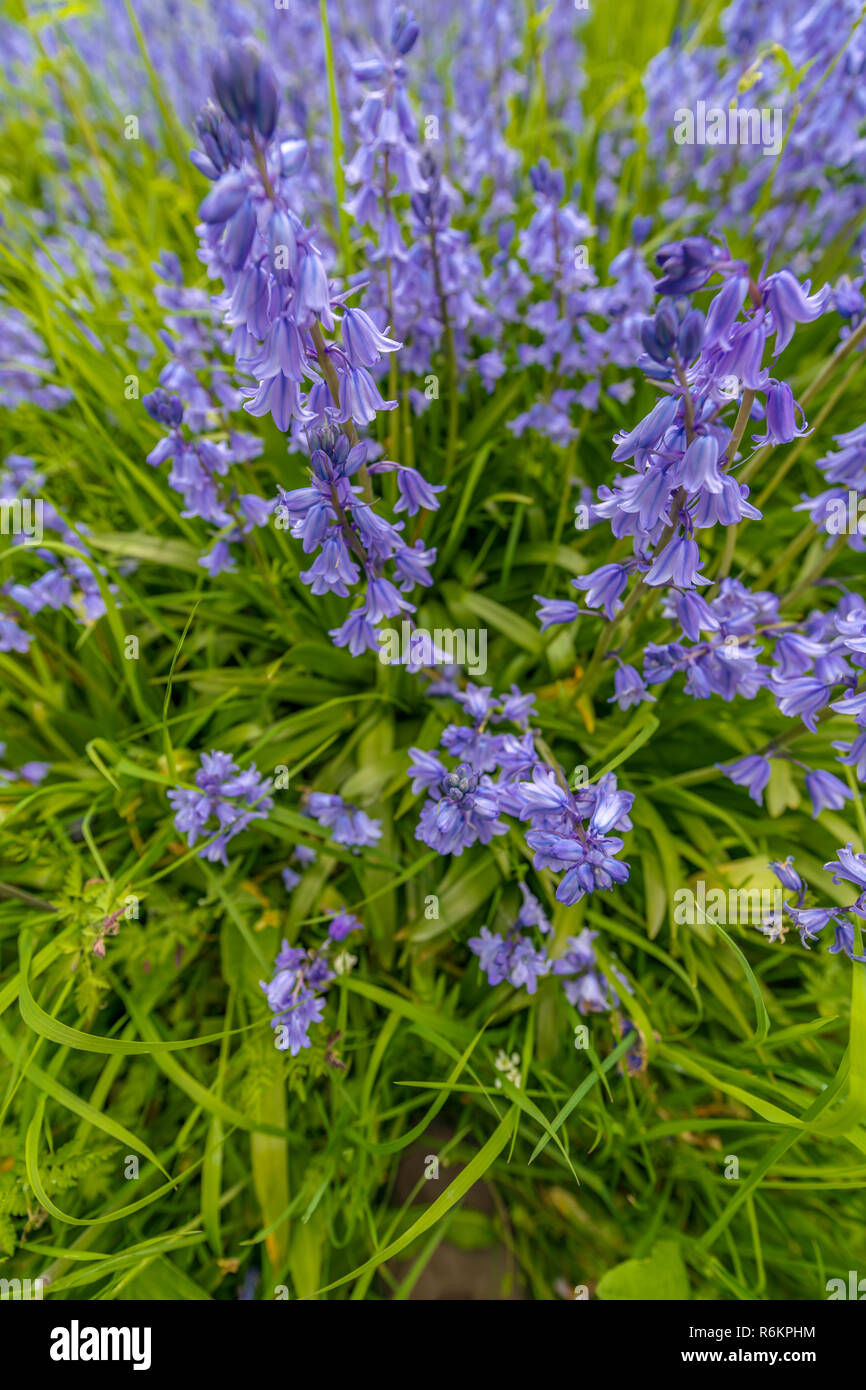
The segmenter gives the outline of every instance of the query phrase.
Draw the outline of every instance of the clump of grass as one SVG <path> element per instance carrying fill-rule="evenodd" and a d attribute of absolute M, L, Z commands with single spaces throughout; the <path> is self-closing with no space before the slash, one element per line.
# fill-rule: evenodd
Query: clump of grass
<path fill-rule="evenodd" d="M 862 1180 L 866 1098 L 866 974 L 842 959 L 767 940 L 752 928 L 676 923 L 675 892 L 698 878 L 725 889 L 768 886 L 767 864 L 794 851 L 803 876 L 826 889 L 821 866 L 845 842 L 864 849 L 863 803 L 812 820 L 782 766 L 764 811 L 722 780 L 715 765 L 766 743 L 780 731 L 778 714 L 760 702 L 720 708 L 669 690 L 658 703 L 625 713 L 579 694 L 588 654 L 530 622 L 534 592 L 592 567 L 568 529 L 568 482 L 576 463 L 593 485 L 610 478 L 610 437 L 628 418 L 612 399 L 584 420 L 578 446 L 563 451 L 534 435 L 515 443 L 504 422 L 533 401 L 534 382 L 488 396 L 477 381 L 466 387 L 448 490 L 423 535 L 438 551 L 435 588 L 418 613 L 426 629 L 483 622 L 490 633 L 490 685 L 536 692 L 539 730 L 565 768 L 612 769 L 636 795 L 628 885 L 564 908 L 549 870 L 540 875 L 557 944 L 591 927 L 602 964 L 614 961 L 628 982 L 630 1034 L 616 1010 L 583 1018 L 548 977 L 533 994 L 488 986 L 465 942 L 480 926 L 512 923 L 528 851 L 518 830 L 448 861 L 415 840 L 419 800 L 407 788 L 408 749 L 433 746 L 445 721 L 410 674 L 335 650 L 326 632 L 342 618 L 335 599 L 311 600 L 296 547 L 274 526 L 216 583 L 197 564 L 202 532 L 145 457 L 158 434 L 139 403 L 163 363 L 152 260 L 174 250 L 191 282 L 203 283 L 193 230 L 202 189 L 184 157 L 190 136 L 164 101 L 154 101 L 149 139 L 124 143 L 110 94 L 68 57 L 72 43 L 45 61 L 43 84 L 15 101 L 0 156 L 8 212 L 2 237 L 4 303 L 28 317 L 73 401 L 51 414 L 25 404 L 4 419 L 9 451 L 33 457 L 53 504 L 98 563 L 106 616 L 83 624 L 67 610 L 42 613 L 31 652 L 0 654 L 0 720 L 11 768 L 38 756 L 53 764 L 46 783 L 0 782 L 0 1241 L 4 1276 L 48 1279 L 51 1298 L 300 1298 L 410 1298 L 441 1244 L 505 1253 L 499 1292 L 550 1300 L 583 1289 L 603 1297 L 817 1298 L 854 1255 L 866 1215 Z M 285 781 L 272 812 L 234 840 L 228 868 L 204 862 L 175 831 L 166 791 L 189 782 L 202 752 L 214 747 Z M 275 1049 L 262 987 L 282 941 L 309 946 L 344 903 L 366 924 L 354 967 L 337 976 L 311 1047 L 293 1058 Z M 44 131 L 59 118 L 73 159 L 63 184 L 92 199 L 109 258 L 97 268 L 84 252 L 46 276 L 53 252 L 31 208 L 47 206 L 58 175 Z M 741 555 L 753 580 L 767 567 L 791 590 L 811 583 L 821 548 L 791 549 L 800 522 L 790 509 L 819 446 L 809 443 L 779 487 L 761 555 Z M 590 25 L 586 38 L 591 93 L 619 84 L 638 110 L 642 64 L 667 38 L 674 6 L 657 7 L 642 51 L 628 54 L 629 26 Z M 302 812 L 308 790 L 336 791 L 383 821 L 381 841 L 354 853 Z M 553 151 L 574 174 L 592 171 L 597 130 L 559 132 L 532 101 L 515 137 L 528 162 Z M 272 424 L 258 422 L 265 450 L 247 469 L 261 496 L 303 483 L 303 468 Z M 411 421 L 414 454 L 439 479 L 450 445 L 445 408 Z M 804 337 L 797 379 L 817 380 L 835 345 L 835 330 L 816 325 Z M 298 842 L 318 855 L 291 896 L 280 879 Z M 0 551 L 0 581 L 30 573 L 31 557 L 11 545 Z M 154 346 L 153 366 L 142 371 L 127 343 L 131 324 Z M 826 754 L 851 723 L 834 716 L 811 745 Z M 833 431 L 858 423 L 852 393 L 835 402 Z M 826 405 L 839 383 L 825 379 L 812 408 Z M 464 1199 L 481 1184 L 491 1195 L 480 1211 Z M 856 588 L 856 556 L 835 570 Z M 85 553 L 45 538 L 54 553 Z"/>

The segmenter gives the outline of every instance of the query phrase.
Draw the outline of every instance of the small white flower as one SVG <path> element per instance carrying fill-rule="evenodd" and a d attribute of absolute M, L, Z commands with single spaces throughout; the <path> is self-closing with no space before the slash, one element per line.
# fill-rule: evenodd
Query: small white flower
<path fill-rule="evenodd" d="M 521 1083 L 520 1064 L 520 1054 L 516 1052 L 512 1053 L 510 1058 L 501 1048 L 494 1061 L 495 1068 L 504 1073 L 508 1080 L 516 1087 L 520 1087 Z M 495 1083 L 496 1087 L 501 1089 L 501 1079 L 497 1078 Z"/>

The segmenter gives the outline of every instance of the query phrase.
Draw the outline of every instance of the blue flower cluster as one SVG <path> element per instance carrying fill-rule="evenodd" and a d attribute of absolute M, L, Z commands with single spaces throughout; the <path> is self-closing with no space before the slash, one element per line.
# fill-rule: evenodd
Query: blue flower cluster
<path fill-rule="evenodd" d="M 654 317 L 644 320 L 640 334 L 644 352 L 638 360 L 648 377 L 664 387 L 664 393 L 639 424 L 614 436 L 613 462 L 632 461 L 632 473 L 600 488 L 593 517 L 608 521 L 616 538 L 632 537 L 633 559 L 609 564 L 572 582 L 586 593 L 587 604 L 611 618 L 620 610 L 631 576 L 640 575 L 642 586 L 689 591 L 711 582 L 704 574 L 695 532 L 761 517 L 732 468 L 759 392 L 764 396 L 765 433 L 755 443 L 788 443 L 802 432 L 790 388 L 772 377 L 762 362 L 768 337 L 773 336 L 776 355 L 788 345 L 796 325 L 813 321 L 828 307 L 829 286 L 812 295 L 787 269 L 754 282 L 745 263 L 732 260 L 722 248 L 701 236 L 663 246 L 656 257 L 663 273 L 655 288 L 663 297 Z M 567 622 L 577 616 L 577 605 L 541 599 L 543 624 Z M 724 281 L 705 313 L 689 305 L 690 298 L 718 274 Z M 739 406 L 734 424 L 724 422 L 724 410 Z"/>
<path fill-rule="evenodd" d="M 270 794 L 270 780 L 259 775 L 254 763 L 242 771 L 228 754 L 216 750 L 201 755 L 200 766 L 194 777 L 194 788 L 179 786 L 169 790 L 168 799 L 175 813 L 174 820 L 175 829 L 186 837 L 190 849 L 203 837 L 208 841 L 198 854 L 209 862 L 227 865 L 226 847 L 231 839 L 249 826 L 254 820 L 266 818 L 274 804 Z"/>
<path fill-rule="evenodd" d="M 0 304 L 0 408 L 15 410 L 23 404 L 28 403 L 42 410 L 58 410 L 72 400 L 72 391 L 49 379 L 56 374 L 55 364 L 48 355 L 45 345 L 21 312 L 7 305 Z"/>
<path fill-rule="evenodd" d="M 695 34 L 678 24 L 670 44 L 650 61 L 643 80 L 648 102 L 646 117 L 650 153 L 667 193 L 659 212 L 667 220 L 721 214 L 733 228 L 802 261 L 819 256 L 834 237 L 855 228 L 863 246 L 862 210 L 866 204 L 866 191 L 856 172 L 859 160 L 863 111 L 862 74 L 866 45 L 859 0 L 812 0 L 763 5 L 758 12 L 752 0 L 732 0 L 721 13 L 721 43 L 694 42 Z M 672 116 L 678 109 L 696 110 L 699 101 L 712 109 L 744 108 L 781 112 L 784 138 L 774 156 L 743 159 L 741 146 L 724 141 L 678 145 L 676 161 L 670 160 Z M 632 131 L 624 130 L 621 142 L 630 140 Z"/>
<path fill-rule="evenodd" d="M 92 560 L 87 546 L 81 537 L 88 532 L 86 525 L 80 524 L 77 535 L 48 501 L 37 496 L 46 480 L 31 457 L 10 453 L 0 469 L 0 504 L 27 503 L 29 507 L 28 519 L 31 526 L 54 532 L 61 544 L 75 550 L 75 555 L 57 555 L 54 551 L 35 543 L 43 537 L 22 533 L 13 536 L 13 545 L 25 547 L 21 555 L 34 556 L 40 561 L 41 574 L 30 583 L 11 579 L 0 586 L 0 599 L 7 602 L 0 609 L 0 652 L 28 652 L 33 636 L 21 625 L 22 612 L 34 617 L 44 610 L 68 610 L 77 622 L 93 623 L 106 612 L 98 576 L 106 572 Z"/>
<path fill-rule="evenodd" d="M 314 793 L 307 794 L 304 807 L 306 814 L 331 831 L 333 840 L 337 843 L 355 847 L 370 846 L 378 843 L 382 833 L 382 823 L 372 819 L 363 811 L 346 802 L 338 794 Z M 300 846 L 295 852 L 297 857 L 304 858 Z"/>
<path fill-rule="evenodd" d="M 832 486 L 814 497 L 805 497 L 795 510 L 808 512 L 813 523 L 826 534 L 828 547 L 838 542 L 839 536 L 844 536 L 848 545 L 854 550 L 862 553 L 866 546 L 866 525 L 862 503 L 866 495 L 866 423 L 851 431 L 834 437 L 834 442 L 840 447 L 816 460 L 816 466 L 823 471 L 826 481 Z"/>
<path fill-rule="evenodd" d="M 194 152 L 195 166 L 215 184 L 201 205 L 202 256 L 212 276 L 225 282 L 222 304 L 238 366 L 258 381 L 244 407 L 256 416 L 271 415 L 280 431 L 330 418 L 346 425 L 370 423 L 379 411 L 395 405 L 384 401 L 368 369 L 381 353 L 397 351 L 399 344 L 380 335 L 371 349 L 371 339 L 347 333 L 342 315 L 345 295 L 332 294 L 325 257 L 313 229 L 306 226 L 293 207 L 293 181 L 308 157 L 305 141 L 280 138 L 277 130 L 280 102 L 274 73 L 252 40 L 230 42 L 213 69 L 214 98 L 203 110 L 197 123 L 203 150 Z M 341 341 L 326 346 L 322 330 L 332 333 L 341 326 Z"/>
<path fill-rule="evenodd" d="M 363 930 L 361 922 L 351 914 L 341 911 L 330 923 L 326 940 L 317 948 L 307 950 L 289 945 L 285 939 L 275 962 L 274 973 L 270 982 L 259 982 L 273 1013 L 271 1023 L 277 1035 L 275 1043 L 278 1050 L 287 1051 L 295 1058 L 301 1050 L 311 1048 L 310 1028 L 322 1020 L 325 1005 L 324 994 L 342 968 L 341 958 L 332 956 L 333 946 L 342 942 L 351 932 Z"/>
<path fill-rule="evenodd" d="M 843 954 L 853 961 L 866 962 L 866 955 L 855 953 L 855 932 L 866 919 L 866 854 L 855 852 L 851 843 L 839 850 L 837 859 L 824 865 L 825 870 L 832 873 L 834 882 L 849 882 L 858 889 L 858 896 L 848 908 L 805 906 L 806 890 L 801 878 L 793 866 L 793 858 L 789 857 L 784 863 L 774 862 L 771 867 L 784 888 L 797 894 L 794 904 L 784 903 L 784 911 L 798 931 L 803 945 L 808 948 L 810 942 L 819 939 L 819 934 L 832 924 L 834 942 L 827 948 L 831 954 Z M 777 924 L 776 935 L 783 935 Z"/>
<path fill-rule="evenodd" d="M 535 697 L 522 695 L 515 686 L 509 694 L 493 697 L 490 687 L 479 688 L 469 683 L 455 697 L 473 721 L 471 726 L 451 724 L 442 733 L 441 745 L 458 763 L 450 771 L 437 753 L 410 748 L 412 792 L 428 791 L 429 797 L 420 814 L 415 836 L 442 854 L 459 855 L 475 842 L 486 844 L 509 829 L 501 817 L 504 813 L 530 824 L 525 843 L 534 851 L 534 867 L 565 871 L 556 891 L 558 901 L 572 905 L 586 894 L 628 881 L 628 866 L 616 858 L 624 842 L 610 831 L 631 829 L 628 814 L 635 796 L 618 788 L 615 774 L 608 773 L 597 782 L 569 790 L 562 769 L 548 765 L 538 753 L 534 731 L 528 725 Z M 487 725 L 510 721 L 521 729 L 521 734 L 493 732 Z"/>
<path fill-rule="evenodd" d="M 314 434 L 309 487 L 280 491 L 276 522 L 301 541 L 306 554 L 317 552 L 313 565 L 300 576 L 316 595 L 332 592 L 345 599 L 356 586 L 363 585 L 363 600 L 331 634 L 336 646 L 347 647 L 353 656 L 380 649 L 375 627 L 381 620 L 416 611 L 414 605 L 404 596 L 418 585 L 429 587 L 432 582 L 429 571 L 436 554 L 419 539 L 411 546 L 402 537 L 403 522 L 389 522 L 350 480 L 364 467 L 368 446 L 363 440 L 352 445 L 346 435 L 327 423 Z M 421 506 L 438 507 L 436 499 L 415 469 L 401 468 L 397 471 L 401 506 L 412 514 Z M 367 317 L 358 311 L 355 332 L 369 335 L 374 331 Z M 381 462 L 369 471 L 385 471 L 397 466 Z M 391 565 L 393 578 L 384 572 Z"/>
<path fill-rule="evenodd" d="M 169 483 L 184 499 L 183 517 L 198 517 L 216 529 L 216 540 L 198 562 L 212 576 L 236 567 L 230 546 L 257 527 L 267 525 L 276 502 L 240 490 L 232 483 L 232 466 L 243 464 L 261 455 L 263 444 L 257 436 L 230 427 L 230 417 L 243 402 L 220 359 L 229 349 L 228 336 L 219 328 L 218 313 L 205 292 L 184 286 L 177 257 L 165 253 L 155 268 L 165 282 L 157 286 L 157 299 L 168 312 L 161 338 L 173 355 L 160 372 L 158 388 L 143 397 L 143 405 L 153 419 L 169 431 L 149 453 L 146 460 L 154 467 L 171 460 Z"/>
<path fill-rule="evenodd" d="M 564 993 L 568 1001 L 583 1014 L 620 1008 L 620 999 L 613 985 L 600 968 L 592 943 L 600 933 L 584 928 L 578 936 L 567 938 L 567 951 L 555 957 L 550 954 L 545 944 L 536 945 L 531 936 L 521 929 L 535 923 L 537 902 L 521 882 L 525 902 L 515 925 L 503 936 L 483 926 L 479 936 L 471 938 L 468 943 L 491 987 L 507 982 L 515 988 L 525 988 L 529 995 L 535 994 L 540 979 L 550 974 L 561 978 Z M 610 967 L 623 991 L 630 993 L 631 989 L 620 970 Z"/>

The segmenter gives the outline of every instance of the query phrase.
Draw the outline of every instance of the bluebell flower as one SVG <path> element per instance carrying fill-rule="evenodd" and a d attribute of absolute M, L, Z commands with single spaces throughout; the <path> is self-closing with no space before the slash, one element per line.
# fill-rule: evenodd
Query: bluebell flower
<path fill-rule="evenodd" d="M 775 349 L 777 354 L 783 350 L 791 340 L 796 325 L 814 321 L 825 311 L 831 292 L 828 284 L 814 294 L 809 294 L 810 282 L 806 281 L 802 286 L 790 269 L 786 268 L 763 281 L 760 287 L 769 308 L 776 336 Z"/>
<path fill-rule="evenodd" d="M 9 782 L 20 780 L 26 781 L 33 785 L 37 785 L 41 783 L 51 770 L 51 764 L 46 762 L 32 761 L 23 763 L 17 770 L 6 768 L 0 768 L 0 781 Z M 5 742 L 0 741 L 0 759 L 6 754 L 6 746 Z"/>
<path fill-rule="evenodd" d="M 23 630 L 13 616 L 0 612 L 0 653 L 16 652 L 23 653 L 27 652 L 32 641 L 32 635 Z"/>
<path fill-rule="evenodd" d="M 488 976 L 488 981 L 491 986 L 499 985 L 508 975 L 509 957 L 505 940 L 501 935 L 491 932 L 487 926 L 482 926 L 478 937 L 470 938 L 468 943 L 471 950 L 478 956 L 481 970 Z"/>
<path fill-rule="evenodd" d="M 397 470 L 397 482 L 400 495 L 394 509 L 395 513 L 406 510 L 411 517 L 421 509 L 438 510 L 439 504 L 435 494 L 444 490 L 444 485 L 430 485 L 415 468 L 400 466 Z"/>
<path fill-rule="evenodd" d="M 707 577 L 699 573 L 701 559 L 697 544 L 692 537 L 685 535 L 676 535 L 665 547 L 654 560 L 645 576 L 645 582 L 652 587 L 670 583 L 682 588 L 691 588 L 697 584 L 706 584 L 711 582 Z"/>
<path fill-rule="evenodd" d="M 816 715 L 830 702 L 831 690 L 824 682 L 813 677 L 804 676 L 781 682 L 772 677 L 769 683 L 780 712 L 787 716 L 800 715 L 805 725 L 812 733 L 816 732 Z"/>
<path fill-rule="evenodd" d="M 505 937 L 492 932 L 484 925 L 479 936 L 469 939 L 468 946 L 478 956 L 481 969 L 487 976 L 489 985 L 494 986 L 506 980 L 516 988 L 525 988 L 530 995 L 536 992 L 539 979 L 550 972 L 551 962 L 545 951 L 536 949 L 530 940 L 513 927 Z"/>
<path fill-rule="evenodd" d="M 566 871 L 556 890 L 557 900 L 570 906 L 592 891 L 611 889 L 614 884 L 627 881 L 630 869 L 617 858 L 624 841 L 608 832 L 632 828 L 628 814 L 634 799 L 633 794 L 618 789 L 615 776 L 609 772 L 597 782 L 571 793 L 559 780 L 552 770 L 539 764 L 534 768 L 531 781 L 520 781 L 515 790 L 519 819 L 532 822 L 525 841 L 535 852 L 533 861 L 536 869 L 548 868 Z"/>
<path fill-rule="evenodd" d="M 571 600 L 563 600 L 534 595 L 535 600 L 539 605 L 537 616 L 543 632 L 551 626 L 570 623 L 576 620 L 580 610 L 578 604 Z"/>
<path fill-rule="evenodd" d="M 833 747 L 840 751 L 838 761 L 844 765 L 855 767 L 857 779 L 862 782 L 866 780 L 866 729 L 850 744 L 845 742 L 834 742 Z"/>
<path fill-rule="evenodd" d="M 757 445 L 778 444 L 791 442 L 795 438 L 810 433 L 801 408 L 795 401 L 790 386 L 784 382 L 771 381 L 767 393 L 765 418 L 766 428 L 763 436 L 753 436 L 753 442 Z M 801 418 L 798 424 L 796 416 L 798 412 Z"/>
<path fill-rule="evenodd" d="M 340 912 L 332 915 L 332 919 L 328 927 L 328 936 L 333 941 L 342 942 L 351 932 L 363 930 L 363 925 L 355 915 L 341 908 Z"/>
<path fill-rule="evenodd" d="M 793 857 L 789 856 L 784 862 L 775 861 L 771 862 L 770 867 L 784 887 L 789 890 L 797 893 L 799 906 L 802 902 L 805 891 L 804 886 L 799 874 L 793 867 Z"/>
<path fill-rule="evenodd" d="M 627 585 L 629 571 L 625 565 L 610 563 L 602 566 L 590 575 L 577 577 L 572 582 L 574 587 L 585 592 L 588 605 L 592 608 L 601 607 L 609 619 L 623 606 L 620 597 Z"/>
<path fill-rule="evenodd" d="M 39 785 L 49 773 L 52 765 L 46 762 L 37 760 L 31 760 L 21 764 L 18 770 L 19 776 L 33 785 Z"/>
<path fill-rule="evenodd" d="M 866 855 L 853 853 L 851 844 L 838 851 L 838 861 L 832 861 L 824 866 L 826 870 L 833 871 L 834 882 L 849 881 L 859 890 L 856 900 L 848 908 L 804 906 L 806 891 L 790 857 L 783 864 L 773 863 L 771 867 L 783 885 L 797 893 L 796 904 L 784 904 L 784 910 L 794 923 L 806 948 L 832 923 L 834 931 L 834 942 L 828 949 L 831 954 L 845 954 L 853 962 L 866 963 L 866 955 L 855 954 L 855 925 L 866 918 Z"/>
<path fill-rule="evenodd" d="M 854 852 L 850 842 L 845 848 L 838 851 L 838 861 L 831 861 L 823 866 L 828 872 L 832 872 L 834 882 L 845 880 L 854 884 L 858 889 L 860 893 L 866 891 L 866 854 Z"/>
<path fill-rule="evenodd" d="M 656 254 L 656 260 L 662 272 L 662 277 L 657 283 L 657 293 L 673 295 L 689 294 L 703 287 L 726 257 L 722 249 L 703 236 L 691 236 L 680 241 L 664 244 Z"/>
<path fill-rule="evenodd" d="M 41 410 L 52 411 L 60 409 L 73 399 L 73 392 L 67 387 L 45 380 L 56 374 L 56 366 L 48 354 L 45 344 L 22 312 L 3 303 L 0 307 L 0 407 L 12 410 L 25 403 L 31 403 Z"/>
<path fill-rule="evenodd" d="M 333 838 L 336 843 L 352 846 L 369 846 L 377 844 L 382 834 L 382 823 L 374 820 L 336 794 L 311 793 L 306 797 L 304 812 L 322 825 L 331 829 Z"/>
<path fill-rule="evenodd" d="M 522 927 L 535 926 L 543 935 L 548 933 L 553 929 L 538 900 L 530 891 L 522 879 L 519 886 L 523 901 L 517 919 L 517 926 Z"/>
<path fill-rule="evenodd" d="M 866 691 L 853 691 L 849 694 L 832 701 L 831 708 L 840 713 L 853 717 L 859 726 L 863 727 L 866 722 Z"/>
<path fill-rule="evenodd" d="M 200 767 L 194 776 L 195 788 L 176 787 L 169 790 L 167 796 L 175 812 L 174 824 L 177 831 L 186 836 L 188 845 L 192 848 L 201 837 L 213 841 L 199 850 L 199 857 L 227 865 L 226 847 L 230 840 L 256 819 L 266 818 L 275 803 L 269 794 L 270 780 L 259 775 L 254 764 L 241 772 L 229 754 L 213 751 L 201 755 Z"/>
<path fill-rule="evenodd" d="M 329 634 L 337 647 L 347 647 L 352 656 L 359 656 L 365 651 L 379 651 L 379 645 L 375 629 L 366 616 L 366 612 L 364 608 L 351 611 L 343 624 L 336 628 L 329 630 Z"/>
<path fill-rule="evenodd" d="M 569 1002 L 583 1014 L 590 1012 L 602 1012 L 619 1006 L 619 999 L 614 989 L 600 970 L 592 943 L 600 933 L 584 928 L 578 937 L 568 937 L 568 950 L 561 956 L 553 961 L 553 973 L 562 978 L 564 992 Z"/>
<path fill-rule="evenodd" d="M 814 819 L 825 809 L 842 810 L 846 800 L 853 798 L 850 789 L 836 776 L 826 771 L 814 770 L 806 773 L 805 780 L 806 790 L 812 803 Z"/>
<path fill-rule="evenodd" d="M 324 996 L 336 976 L 341 964 L 330 955 L 334 944 L 342 941 L 351 931 L 362 930 L 362 924 L 350 914 L 343 911 L 333 916 L 325 941 L 317 948 L 290 947 L 285 939 L 276 958 L 273 976 L 270 981 L 259 982 L 272 1012 L 271 1024 L 277 1034 L 276 1045 L 279 1050 L 288 1050 L 293 1058 L 311 1046 L 310 1028 L 322 1020 L 325 1004 Z"/>
<path fill-rule="evenodd" d="M 499 806 L 496 789 L 489 776 L 474 774 L 468 764 L 460 764 L 454 771 L 448 772 L 437 786 L 430 788 L 431 796 L 422 809 L 415 833 L 416 838 L 442 854 L 452 854 L 458 858 L 465 849 L 477 842 L 487 845 L 494 836 L 506 833 L 508 827 L 499 818 Z"/>
<path fill-rule="evenodd" d="M 809 942 L 818 939 L 818 935 L 832 921 L 836 919 L 836 909 L 814 907 L 806 908 L 786 906 L 786 910 L 800 934 L 802 944 L 809 950 Z"/>
<path fill-rule="evenodd" d="M 834 922 L 834 943 L 828 948 L 829 954 L 844 954 L 851 962 L 866 963 L 866 954 L 855 954 L 854 947 L 854 928 L 849 919 L 837 917 Z"/>
<path fill-rule="evenodd" d="M 665 616 L 675 616 L 681 627 L 685 636 L 695 643 L 699 640 L 702 632 L 714 633 L 720 630 L 721 622 L 705 599 L 696 591 L 675 591 L 670 595 L 665 608 Z"/>
<path fill-rule="evenodd" d="M 644 419 L 630 431 L 620 431 L 614 437 L 615 448 L 612 457 L 615 462 L 621 462 L 637 456 L 639 462 L 644 461 L 647 455 L 659 445 L 677 417 L 679 403 L 675 396 L 663 396 Z"/>
<path fill-rule="evenodd" d="M 755 754 L 746 756 L 728 765 L 717 764 L 720 770 L 736 785 L 746 787 L 750 797 L 758 806 L 763 803 L 763 793 L 769 781 L 771 773 L 770 761 L 766 757 Z"/>
<path fill-rule="evenodd" d="M 501 708 L 501 712 L 492 711 L 490 716 L 493 722 L 510 721 L 525 730 L 529 728 L 529 721 L 535 714 L 534 706 L 537 698 L 534 694 L 523 694 L 516 684 L 512 684 L 508 693 L 501 694 L 498 698 Z"/>
<path fill-rule="evenodd" d="M 654 701 L 655 697 L 649 694 L 645 682 L 638 671 L 632 666 L 619 662 L 614 678 L 615 690 L 614 696 L 610 697 L 610 702 L 616 702 L 619 708 L 625 710 L 644 701 Z"/>
<path fill-rule="evenodd" d="M 719 450 L 719 441 L 713 436 L 706 435 L 697 437 L 687 448 L 681 462 L 679 470 L 679 479 L 681 486 L 691 493 L 700 493 L 705 490 L 712 492 L 721 492 L 723 484 L 718 466 Z"/>
<path fill-rule="evenodd" d="M 382 355 L 396 351 L 400 348 L 401 344 L 381 332 L 367 314 L 359 309 L 347 308 L 344 313 L 341 325 L 342 338 L 348 360 L 352 366 L 370 367 L 381 360 Z"/>

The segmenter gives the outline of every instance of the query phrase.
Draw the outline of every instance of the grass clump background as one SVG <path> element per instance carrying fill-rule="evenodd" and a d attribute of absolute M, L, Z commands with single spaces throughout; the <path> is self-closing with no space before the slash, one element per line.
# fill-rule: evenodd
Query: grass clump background
<path fill-rule="evenodd" d="M 374 3 L 52 5 L 10 2 L 4 16 L 0 349 L 3 527 L 0 554 L 0 1276 L 44 1281 L 49 1299 L 415 1298 L 814 1299 L 856 1265 L 866 1213 L 866 974 L 855 913 L 850 957 L 797 927 L 678 911 L 691 894 L 779 889 L 769 865 L 789 858 L 816 903 L 848 910 L 853 886 L 824 871 L 845 846 L 864 852 L 866 822 L 856 765 L 838 765 L 836 744 L 857 738 L 857 711 L 824 704 L 813 733 L 777 683 L 700 699 L 677 678 L 624 700 L 614 670 L 682 637 L 665 603 L 692 586 L 635 579 L 622 617 L 569 583 L 627 558 L 630 541 L 591 506 L 628 466 L 612 460 L 614 435 L 634 430 L 660 396 L 640 328 L 657 313 L 658 249 L 698 236 L 744 265 L 772 315 L 771 275 L 786 271 L 826 296 L 766 366 L 804 408 L 811 433 L 779 425 L 766 392 L 734 371 L 731 451 L 763 517 L 697 530 L 707 580 L 774 594 L 783 617 L 758 645 L 862 592 L 862 551 L 795 506 L 825 487 L 818 462 L 862 422 L 862 180 L 856 172 L 861 13 L 848 3 L 821 29 L 807 4 L 423 5 L 413 17 Z M 271 69 L 280 104 L 273 131 L 260 87 L 233 126 L 263 201 L 287 188 L 305 263 L 320 255 L 336 323 L 349 303 L 404 347 L 368 364 L 388 409 L 336 413 L 327 371 L 349 374 L 325 306 L 299 315 L 311 366 L 309 410 L 245 412 L 262 380 L 226 276 L 222 221 L 198 212 L 210 188 L 242 175 L 217 167 L 195 116 L 250 52 Z M 535 697 L 529 725 L 489 713 L 474 726 L 530 741 L 540 777 L 576 792 L 610 775 L 634 798 L 615 858 L 629 874 L 563 902 L 561 870 L 536 860 L 525 817 L 503 806 L 502 832 L 446 849 L 421 827 L 427 793 L 408 773 L 452 725 L 471 727 L 466 684 Z M 409 544 L 435 551 L 429 578 L 386 623 L 484 636 L 487 668 L 474 675 L 426 658 L 408 669 L 333 641 L 350 605 L 304 578 L 315 557 L 286 522 L 284 495 L 304 488 L 325 410 L 334 429 L 372 442 L 362 472 Z M 673 108 L 694 102 L 784 110 L 781 149 L 677 145 Z M 192 837 L 180 809 L 195 802 L 202 757 L 217 750 L 258 783 L 222 861 L 216 821 Z M 283 1046 L 265 992 L 280 952 L 318 951 L 330 974 L 300 1046 Z M 221 451 L 214 503 L 191 502 L 170 462 L 147 462 L 170 428 L 168 396 L 183 402 L 185 438 Z M 511 932 L 524 905 L 523 884 L 551 929 L 532 936 L 536 975 L 489 982 L 469 941 Z M 258 265 L 287 296 L 262 202 L 228 277 Z M 403 134 L 379 146 L 358 111 L 379 88 L 405 101 Z M 412 467 L 442 490 L 413 512 L 381 459 Z M 769 783 L 752 796 L 718 768 L 769 751 Z M 583 993 L 555 968 L 586 929 L 594 962 Z M 534 595 L 582 605 L 576 623 L 541 628 Z M 44 501 L 39 539 L 7 503 L 24 495 Z M 845 786 L 816 802 L 803 773 L 832 769 Z M 574 245 L 548 244 L 547 212 L 560 208 Z M 706 314 L 716 283 L 669 296 Z M 421 162 L 417 189 L 394 172 L 407 146 Z M 349 836 L 313 796 L 354 807 Z M 407 260 L 386 240 L 392 216 Z"/>

